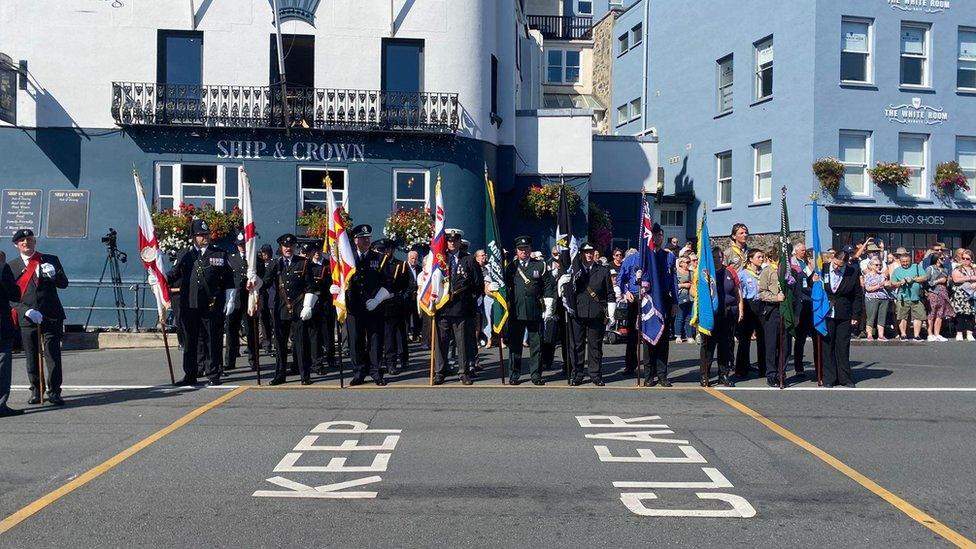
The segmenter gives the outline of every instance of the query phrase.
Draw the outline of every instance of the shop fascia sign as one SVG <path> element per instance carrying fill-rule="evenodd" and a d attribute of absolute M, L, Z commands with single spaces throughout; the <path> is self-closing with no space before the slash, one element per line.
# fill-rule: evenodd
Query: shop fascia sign
<path fill-rule="evenodd" d="M 941 124 L 948 121 L 948 114 L 944 108 L 923 104 L 920 97 L 913 97 L 911 103 L 898 105 L 890 104 L 884 111 L 884 116 L 890 121 L 902 124 L 913 124 L 934 125 Z"/>
<path fill-rule="evenodd" d="M 942 12 L 950 9 L 951 5 L 950 0 L 886 0 L 889 6 L 893 9 L 909 12 L 936 13 Z"/>
<path fill-rule="evenodd" d="M 233 159 L 246 160 L 257 159 L 290 160 L 306 162 L 325 161 L 348 162 L 365 162 L 365 145 L 354 143 L 345 143 L 313 142 L 300 141 L 289 144 L 278 141 L 274 142 L 255 140 L 219 140 L 216 145 L 218 159 Z"/>
<path fill-rule="evenodd" d="M 883 226 L 889 226 L 893 225 L 902 226 L 941 226 L 945 225 L 945 215 L 915 214 L 881 214 L 879 217 L 879 223 Z"/>

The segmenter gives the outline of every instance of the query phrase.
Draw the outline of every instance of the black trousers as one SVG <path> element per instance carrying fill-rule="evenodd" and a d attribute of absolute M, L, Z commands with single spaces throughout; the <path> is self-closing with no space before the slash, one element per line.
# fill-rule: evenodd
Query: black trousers
<path fill-rule="evenodd" d="M 779 378 L 779 354 L 784 349 L 785 333 L 783 337 L 783 342 L 780 341 L 780 330 L 781 316 L 778 303 L 771 304 L 772 308 L 769 314 L 763 316 L 763 326 L 765 350 L 765 374 L 767 378 L 778 382 Z"/>
<path fill-rule="evenodd" d="M 575 345 L 571 342 L 568 349 L 565 341 L 565 337 L 573 332 L 566 332 L 565 312 L 559 311 L 554 315 L 552 321 L 543 323 L 543 336 L 541 342 L 541 352 L 542 370 L 552 369 L 554 361 L 557 344 L 561 350 L 560 356 L 562 361 L 563 369 L 572 375 L 570 369 L 572 366 L 570 361 Z"/>
<path fill-rule="evenodd" d="M 271 312 L 268 306 L 268 297 L 267 293 L 261 293 L 260 317 L 261 339 L 261 346 L 269 352 L 272 348 L 272 344 L 274 336 L 273 322 Z"/>
<path fill-rule="evenodd" d="M 289 371 L 288 364 L 288 350 L 291 349 L 292 360 L 300 375 L 302 380 L 310 380 L 310 361 L 304 322 L 299 319 L 294 320 L 277 318 L 275 324 L 275 341 L 277 350 L 275 374 L 274 379 L 280 382 L 284 382 Z"/>
<path fill-rule="evenodd" d="M 812 307 L 812 303 L 804 301 L 795 320 L 793 343 L 792 349 L 794 368 L 795 372 L 800 373 L 804 370 L 803 363 L 806 339 L 813 341 L 815 330 L 813 326 Z"/>
<path fill-rule="evenodd" d="M 316 310 L 311 319 L 306 324 L 306 334 L 309 344 L 309 350 L 310 366 L 322 367 L 326 366 L 331 367 L 336 366 L 336 319 L 335 314 L 321 310 Z M 328 307 L 333 310 L 331 306 Z"/>
<path fill-rule="evenodd" d="M 49 394 L 60 395 L 62 382 L 61 342 L 63 335 L 63 320 L 44 318 L 41 323 L 40 331 L 43 335 L 44 351 L 44 366 L 46 374 L 46 389 Z M 38 326 L 23 318 L 20 329 L 22 344 L 25 355 L 26 368 L 32 395 L 39 393 L 38 359 Z"/>
<path fill-rule="evenodd" d="M 853 374 L 849 362 L 852 320 L 838 320 L 827 318 L 827 335 L 824 339 L 824 355 L 823 382 L 825 386 L 838 385 L 836 384 L 847 385 L 854 383 Z"/>
<path fill-rule="evenodd" d="M 522 369 L 523 340 L 527 336 L 529 348 L 529 355 L 528 360 L 531 379 L 536 380 L 542 380 L 542 363 L 540 355 L 542 334 L 542 320 L 525 320 L 515 319 L 510 317 L 507 323 L 508 331 L 508 337 L 510 380 L 519 380 Z"/>
<path fill-rule="evenodd" d="M 437 377 L 444 378 L 450 373 L 449 362 L 450 343 L 453 338 L 457 355 L 457 363 L 461 375 L 468 375 L 470 362 L 470 327 L 471 319 L 467 317 L 447 317 L 437 316 L 437 335 L 435 363 Z"/>
<path fill-rule="evenodd" d="M 409 362 L 408 332 L 407 319 L 405 316 L 389 316 L 384 319 L 385 324 L 384 329 L 384 343 L 383 366 L 386 371 L 395 371 L 399 366 L 399 369 L 407 369 Z"/>
<path fill-rule="evenodd" d="M 711 335 L 702 335 L 702 344 L 700 348 L 700 357 L 703 374 L 710 367 L 717 353 L 717 357 L 720 374 L 731 375 L 733 368 L 733 351 L 734 341 L 733 336 L 736 332 L 738 321 L 738 311 L 730 311 L 716 315 L 714 328 Z"/>
<path fill-rule="evenodd" d="M 750 349 L 752 345 L 752 335 L 756 333 L 757 367 L 760 376 L 764 376 L 766 371 L 765 344 L 765 334 L 762 319 L 763 302 L 757 300 L 745 301 L 745 309 L 742 322 L 738 324 L 736 334 L 737 345 L 735 363 L 735 373 L 741 378 L 746 378 L 751 368 L 750 355 Z"/>
<path fill-rule="evenodd" d="M 407 322 L 409 335 L 411 339 L 416 340 L 420 338 L 422 329 L 425 324 L 422 320 L 421 315 L 416 304 L 416 295 L 413 300 L 409 302 L 407 314 Z"/>
<path fill-rule="evenodd" d="M 643 352 L 642 365 L 645 371 L 645 380 L 650 381 L 656 377 L 660 380 L 667 379 L 670 343 L 666 329 L 656 345 L 652 345 L 641 337 L 643 348 Z M 669 314 L 665 319 L 666 325 L 673 322 L 673 318 Z"/>
<path fill-rule="evenodd" d="M 582 380 L 584 363 L 586 365 L 587 371 L 591 380 L 600 380 L 602 376 L 601 372 L 603 353 L 603 340 L 606 330 L 606 320 L 602 318 L 572 318 L 571 322 L 573 333 L 575 364 L 573 376 L 577 380 Z"/>
<path fill-rule="evenodd" d="M 247 302 L 247 292 L 238 292 L 238 306 L 232 314 L 225 316 L 224 333 L 224 358 L 223 362 L 224 370 L 232 370 L 236 368 L 236 360 L 240 355 L 240 334 L 242 323 L 244 328 L 247 348 L 249 352 L 248 359 L 249 364 L 254 370 L 258 359 L 255 355 L 255 348 L 258 338 L 257 326 L 254 319 L 246 314 Z"/>
<path fill-rule="evenodd" d="M 221 310 L 197 309 L 186 307 L 181 310 L 181 318 L 184 332 L 183 359 L 184 380 L 195 381 L 202 372 L 209 380 L 218 380 L 220 376 L 220 363 L 222 356 L 221 350 L 224 316 Z"/>
<path fill-rule="evenodd" d="M 383 372 L 381 367 L 382 351 L 384 336 L 384 324 L 383 319 L 378 313 L 364 312 L 348 312 L 346 320 L 349 354 L 354 377 L 361 380 L 369 373 L 374 380 L 382 378 Z"/>
<path fill-rule="evenodd" d="M 630 373 L 636 370 L 637 364 L 637 347 L 639 339 L 642 340 L 638 333 L 637 320 L 640 307 L 639 301 L 635 299 L 635 301 L 628 304 L 626 323 L 627 334 L 625 340 L 625 373 Z"/>

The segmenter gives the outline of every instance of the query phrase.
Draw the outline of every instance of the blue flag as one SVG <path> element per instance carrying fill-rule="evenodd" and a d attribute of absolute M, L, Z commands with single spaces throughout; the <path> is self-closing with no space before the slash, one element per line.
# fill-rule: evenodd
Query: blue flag
<path fill-rule="evenodd" d="M 651 344 L 656 345 L 665 331 L 665 319 L 661 306 L 663 302 L 661 283 L 659 275 L 656 248 L 653 239 L 653 226 L 652 226 L 649 206 L 642 194 L 642 216 L 639 242 L 641 257 L 640 265 L 643 273 L 642 281 L 649 280 L 650 287 L 645 290 L 641 298 L 641 315 L 640 330 L 643 338 Z"/>
<path fill-rule="evenodd" d="M 811 289 L 813 323 L 816 330 L 823 335 L 827 335 L 827 329 L 825 320 L 830 310 L 830 306 L 825 291 L 823 277 L 823 266 L 820 243 L 818 216 L 818 204 L 816 200 L 813 200 L 812 207 L 812 245 L 816 271 L 820 276 L 820 280 L 814 283 Z"/>
<path fill-rule="evenodd" d="M 693 284 L 696 289 L 691 325 L 696 327 L 699 332 L 706 335 L 711 335 L 715 325 L 715 313 L 718 308 L 718 297 L 714 278 L 715 268 L 714 259 L 712 254 L 706 217 L 703 204 L 703 215 L 698 228 L 697 237 L 697 253 L 699 261 L 693 276 Z"/>

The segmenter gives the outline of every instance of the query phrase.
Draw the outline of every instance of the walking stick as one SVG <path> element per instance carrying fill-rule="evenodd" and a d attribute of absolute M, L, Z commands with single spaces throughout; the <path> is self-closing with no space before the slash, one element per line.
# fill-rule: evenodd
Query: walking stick
<path fill-rule="evenodd" d="M 170 350 L 168 342 L 168 337 L 166 327 L 166 323 L 164 317 L 160 314 L 159 320 L 167 361 L 168 369 L 171 380 L 171 384 L 175 386 L 176 385 Z"/>
<path fill-rule="evenodd" d="M 256 379 L 258 386 L 262 385 L 260 355 L 259 333 L 258 318 L 261 309 L 259 305 L 254 315 L 251 315 L 251 329 L 253 330 L 252 341 L 252 347 L 251 352 L 254 359 L 254 362 L 256 374 Z"/>
<path fill-rule="evenodd" d="M 42 326 L 39 322 L 37 325 L 38 349 L 38 376 L 39 380 L 38 383 L 40 403 L 44 404 L 44 397 L 46 388 L 45 383 L 44 360 L 44 347 Z"/>

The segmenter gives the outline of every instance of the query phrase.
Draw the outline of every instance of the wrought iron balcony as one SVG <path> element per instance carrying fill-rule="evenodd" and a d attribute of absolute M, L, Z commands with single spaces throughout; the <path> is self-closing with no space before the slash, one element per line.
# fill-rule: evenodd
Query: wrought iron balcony
<path fill-rule="evenodd" d="M 457 93 L 408 93 L 345 89 L 287 88 L 288 117 L 282 115 L 281 89 L 276 86 L 171 85 L 134 82 L 113 82 L 112 116 L 118 126 L 174 126 L 252 128 L 277 128 L 292 127 L 329 130 L 392 131 L 455 133 L 459 124 L 460 110 Z"/>
<path fill-rule="evenodd" d="M 545 39 L 581 39 L 585 40 L 592 39 L 592 33 L 593 17 L 537 15 L 528 15 L 527 18 L 530 28 L 539 30 Z"/>

